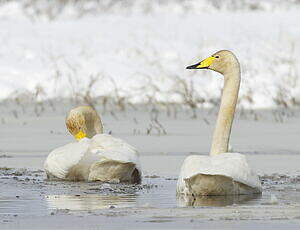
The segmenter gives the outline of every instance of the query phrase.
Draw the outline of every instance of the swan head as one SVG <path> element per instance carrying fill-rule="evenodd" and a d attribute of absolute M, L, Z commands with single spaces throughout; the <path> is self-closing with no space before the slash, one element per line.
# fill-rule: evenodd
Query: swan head
<path fill-rule="evenodd" d="M 79 106 L 69 111 L 69 112 L 66 117 L 66 125 L 68 130 L 78 141 L 83 138 L 86 137 L 91 138 L 95 135 L 101 133 L 103 133 L 103 128 L 100 117 L 97 113 L 92 107 L 88 106 Z"/>
<path fill-rule="evenodd" d="M 209 57 L 201 61 L 196 64 L 186 67 L 188 69 L 208 69 L 213 70 L 220 73 L 224 75 L 231 72 L 235 69 L 239 69 L 239 63 L 236 57 L 231 51 L 227 50 L 222 50 L 215 53 Z"/>

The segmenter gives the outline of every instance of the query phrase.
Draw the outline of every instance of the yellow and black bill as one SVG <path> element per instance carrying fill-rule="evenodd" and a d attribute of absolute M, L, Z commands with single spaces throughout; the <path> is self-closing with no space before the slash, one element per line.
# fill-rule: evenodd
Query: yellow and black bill
<path fill-rule="evenodd" d="M 186 69 L 200 69 L 199 67 L 200 63 L 196 63 L 198 64 L 191 65 L 186 67 Z M 207 68 L 209 67 L 202 67 L 201 69 Z"/>
<path fill-rule="evenodd" d="M 216 57 L 211 56 L 196 64 L 186 67 L 186 69 L 208 69 L 209 67 L 213 62 L 215 58 Z"/>

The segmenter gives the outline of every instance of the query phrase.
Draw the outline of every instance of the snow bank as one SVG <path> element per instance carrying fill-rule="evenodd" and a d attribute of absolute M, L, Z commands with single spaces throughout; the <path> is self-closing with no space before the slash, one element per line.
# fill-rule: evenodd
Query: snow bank
<path fill-rule="evenodd" d="M 92 96 L 107 95 L 124 97 L 132 102 L 147 102 L 149 98 L 160 101 L 173 102 L 182 102 L 189 93 L 193 99 L 208 105 L 220 95 L 222 80 L 217 74 L 207 71 L 186 71 L 185 66 L 192 64 L 220 49 L 231 49 L 238 57 L 242 65 L 242 82 L 240 94 L 240 106 L 247 108 L 267 108 L 279 106 L 296 106 L 300 103 L 299 58 L 300 25 L 299 20 L 300 10 L 297 5 L 290 7 L 293 1 L 274 1 L 272 6 L 266 1 L 261 1 L 259 10 L 246 10 L 242 7 L 234 11 L 227 7 L 218 8 L 202 2 L 197 9 L 195 1 L 174 1 L 174 4 L 154 4 L 151 8 L 160 8 L 145 13 L 142 3 L 123 8 L 119 5 L 103 14 L 98 11 L 79 17 L 75 7 L 67 7 L 56 10 L 58 17 L 50 18 L 44 14 L 36 15 L 32 7 L 13 1 L 0 5 L 0 99 L 15 97 L 21 93 L 28 91 L 38 93 L 38 100 L 57 97 L 72 97 L 89 93 Z M 92 1 L 88 1 L 90 6 L 85 9 L 95 9 Z M 208 10 L 203 10 L 205 5 Z"/>

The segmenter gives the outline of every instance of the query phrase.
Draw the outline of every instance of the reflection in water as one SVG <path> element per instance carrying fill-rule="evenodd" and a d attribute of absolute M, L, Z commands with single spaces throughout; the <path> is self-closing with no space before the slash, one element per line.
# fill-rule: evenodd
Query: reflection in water
<path fill-rule="evenodd" d="M 3 199 L 0 199 L 0 220 L 1 218 L 1 214 L 10 215 L 17 215 L 27 213 L 25 214 L 34 215 L 44 214 L 45 210 L 43 204 L 40 200 L 36 199 L 28 199 L 18 198 L 14 196 L 15 197 L 7 197 Z"/>
<path fill-rule="evenodd" d="M 216 207 L 227 206 L 235 204 L 244 204 L 259 199 L 261 196 L 261 194 L 253 194 L 249 195 L 242 195 L 222 196 L 196 196 L 198 197 L 179 195 L 181 196 L 177 196 L 177 205 L 180 207 L 186 207 L 191 206 L 195 207 L 206 206 L 212 206 Z"/>
<path fill-rule="evenodd" d="M 13 200 L 8 199 L 10 198 L 6 199 L 2 198 L 1 200 L 0 198 L 0 214 L 10 214 L 10 213 L 15 211 L 16 208 L 14 207 L 16 206 L 13 202 Z"/>
<path fill-rule="evenodd" d="M 113 195 L 106 195 L 90 194 L 88 195 L 49 195 L 45 197 L 48 205 L 49 209 L 67 209 L 75 211 L 93 210 L 100 209 L 106 209 L 112 206 L 119 208 L 130 207 L 136 206 L 135 205 L 137 195 L 123 195 L 119 196 Z"/>

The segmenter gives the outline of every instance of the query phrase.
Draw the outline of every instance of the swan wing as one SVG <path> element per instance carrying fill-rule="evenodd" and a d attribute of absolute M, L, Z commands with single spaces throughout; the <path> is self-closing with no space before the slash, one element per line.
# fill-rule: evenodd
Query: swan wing
<path fill-rule="evenodd" d="M 225 176 L 231 178 L 235 181 L 242 183 L 251 187 L 261 189 L 261 184 L 258 177 L 254 171 L 250 168 L 244 155 L 237 153 L 224 153 L 219 155 L 211 156 L 205 156 L 193 155 L 186 158 L 182 166 L 177 186 L 177 193 L 185 193 L 186 187 L 185 183 L 185 179 L 190 178 L 198 174 L 213 175 L 220 175 Z"/>
<path fill-rule="evenodd" d="M 88 138 L 85 138 L 80 141 L 81 142 L 71 143 L 55 149 L 49 154 L 44 164 L 44 167 L 48 176 L 53 176 L 60 179 L 66 179 L 66 178 L 70 172 L 71 169 L 74 169 L 84 157 L 87 152 L 89 147 L 90 141 Z"/>
<path fill-rule="evenodd" d="M 89 180 L 112 181 L 126 181 L 139 183 L 141 176 L 141 170 L 138 151 L 132 146 L 120 139 L 112 137 L 111 135 L 103 134 L 100 134 L 93 136 L 89 150 L 89 153 L 97 156 L 100 160 L 92 164 L 90 171 Z"/>
<path fill-rule="evenodd" d="M 91 153 L 96 154 L 100 157 L 107 160 L 108 159 L 122 162 L 127 163 L 134 163 L 139 168 L 140 165 L 139 160 L 139 154 L 137 150 L 135 148 L 124 141 L 106 134 L 98 134 L 93 137 L 91 143 L 89 150 Z"/>

